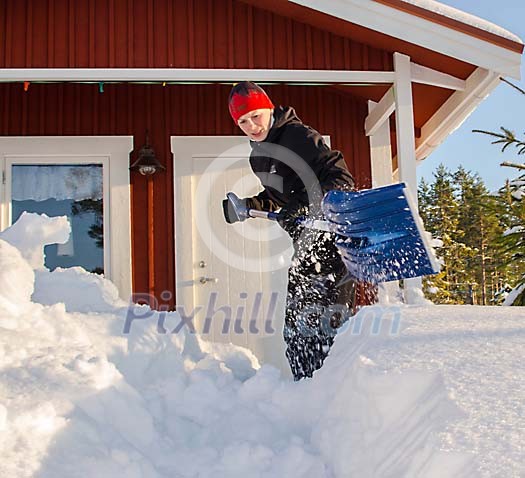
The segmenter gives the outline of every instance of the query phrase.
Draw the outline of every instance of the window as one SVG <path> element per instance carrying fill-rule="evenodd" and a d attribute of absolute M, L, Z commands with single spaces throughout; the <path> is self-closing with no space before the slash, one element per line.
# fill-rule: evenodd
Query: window
<path fill-rule="evenodd" d="M 11 201 L 11 223 L 15 222 L 24 211 L 53 216 L 67 216 L 71 227 L 71 235 L 67 244 L 52 244 L 45 247 L 45 264 L 48 269 L 53 270 L 58 267 L 80 266 L 88 271 L 103 274 L 104 268 L 103 174 L 102 164 L 68 165 L 32 165 L 14 164 L 12 168 Z"/>
<path fill-rule="evenodd" d="M 72 234 L 68 243 L 47 245 L 45 249 L 45 266 L 50 269 L 80 266 L 91 272 L 100 273 L 115 283 L 122 298 L 128 300 L 131 294 L 131 226 L 129 172 L 129 154 L 133 146 L 132 137 L 107 136 L 95 137 L 0 137 L 0 167 L 3 179 L 0 185 L 0 228 L 4 229 L 12 224 L 24 211 L 46 214 L 50 216 L 67 216 L 72 228 Z"/>

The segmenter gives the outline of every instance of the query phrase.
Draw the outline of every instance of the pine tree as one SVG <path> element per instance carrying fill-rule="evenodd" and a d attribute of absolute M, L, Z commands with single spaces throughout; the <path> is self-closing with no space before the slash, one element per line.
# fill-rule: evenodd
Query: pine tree
<path fill-rule="evenodd" d="M 440 255 L 443 243 L 437 237 L 438 233 L 435 226 L 435 221 L 433 220 L 435 208 L 434 199 L 437 195 L 433 191 L 433 187 L 422 177 L 418 187 L 418 199 L 419 213 L 427 231 L 430 232 L 436 244 L 442 244 L 439 246 L 435 246 L 437 254 Z M 436 303 L 453 303 L 453 300 L 448 290 L 448 285 L 445 280 L 446 272 L 442 266 L 440 274 L 430 276 L 423 278 L 423 287 L 426 294 Z M 440 257 L 442 265 L 445 262 Z"/>
<path fill-rule="evenodd" d="M 508 265 L 513 266 L 516 272 L 521 275 L 516 287 L 512 305 L 525 305 L 525 198 L 525 174 L 521 174 L 516 180 L 507 183 L 500 191 L 500 200 L 504 210 L 503 223 L 507 229 L 501 240 L 502 252 L 509 256 Z M 525 140 L 517 138 L 514 132 L 501 126 L 501 133 L 479 130 L 474 130 L 474 132 L 486 134 L 496 138 L 491 144 L 502 145 L 502 152 L 512 146 L 516 148 L 518 156 L 525 154 Z M 521 171 L 525 169 L 525 164 L 516 164 L 504 162 L 502 166 L 510 166 Z M 505 80 L 503 80 L 524 95 L 525 91 Z"/>
<path fill-rule="evenodd" d="M 476 287 L 480 295 L 478 303 L 485 305 L 493 301 L 491 278 L 497 277 L 498 261 L 494 248 L 495 241 L 499 238 L 503 231 L 496 214 L 495 202 L 479 175 L 466 170 L 461 165 L 454 174 L 454 179 L 458 189 L 459 217 L 459 222 L 461 233 L 457 240 L 464 245 L 464 252 L 465 268 L 463 276 L 464 284 Z"/>
<path fill-rule="evenodd" d="M 420 191 L 420 210 L 426 229 L 442 244 L 436 250 L 442 261 L 441 271 L 438 275 L 428 277 L 425 283 L 425 287 L 432 300 L 437 303 L 463 303 L 464 300 L 458 290 L 458 282 L 461 272 L 457 266 L 463 247 L 456 239 L 458 235 L 459 211 L 455 188 L 452 175 L 448 169 L 441 163 L 433 174 L 434 180 L 430 186 L 423 182 Z"/>
<path fill-rule="evenodd" d="M 499 218 L 503 213 L 500 203 L 488 190 L 479 175 L 466 170 L 460 166 L 453 174 L 441 164 L 434 173 L 434 182 L 429 184 L 425 180 L 421 180 L 418 191 L 420 214 L 428 231 L 443 244 L 436 250 L 443 262 L 441 274 L 426 278 L 424 282 L 427 295 L 436 303 L 496 304 L 500 299 L 495 296 L 503 287 L 509 275 L 509 269 L 497 244 L 503 234 L 505 227 Z"/>
<path fill-rule="evenodd" d="M 499 202 L 503 211 L 501 215 L 501 221 L 505 230 L 498 243 L 499 249 L 504 259 L 504 263 L 508 268 L 511 281 L 516 284 L 516 289 L 521 290 L 511 305 L 525 305 L 525 199 L 525 175 L 521 175 L 517 180 L 511 181 L 507 181 L 504 187 L 499 190 Z"/>

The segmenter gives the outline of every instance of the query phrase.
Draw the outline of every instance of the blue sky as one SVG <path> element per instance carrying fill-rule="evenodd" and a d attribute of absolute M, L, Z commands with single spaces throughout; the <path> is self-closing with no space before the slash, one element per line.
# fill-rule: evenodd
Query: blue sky
<path fill-rule="evenodd" d="M 418 168 L 418 178 L 432 179 L 432 173 L 441 162 L 454 171 L 461 164 L 467 169 L 480 174 L 489 189 L 495 190 L 504 184 L 506 178 L 515 178 L 518 170 L 499 166 L 502 160 L 525 163 L 525 156 L 518 157 L 512 149 L 503 154 L 497 146 L 491 145 L 489 136 L 472 133 L 473 129 L 496 131 L 503 125 L 525 138 L 525 97 L 506 84 L 500 84 L 488 98 L 484 100 L 474 113 L 429 156 Z M 441 2 L 490 21 L 512 32 L 525 41 L 525 0 L 519 0 L 453 0 L 440 0 Z M 520 81 L 510 80 L 525 90 L 525 68 L 522 64 Z"/>

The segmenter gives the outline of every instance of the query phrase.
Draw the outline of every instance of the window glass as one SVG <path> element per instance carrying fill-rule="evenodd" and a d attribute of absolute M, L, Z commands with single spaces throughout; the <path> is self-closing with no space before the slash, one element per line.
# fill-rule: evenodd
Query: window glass
<path fill-rule="evenodd" d="M 91 272 L 104 273 L 103 236 L 103 197 L 102 164 L 87 164 L 85 165 L 12 165 L 12 222 L 14 223 L 24 211 L 55 216 L 68 216 L 72 231 L 69 241 L 65 244 L 53 244 L 45 247 L 45 266 L 52 271 L 57 267 L 81 266 Z"/>

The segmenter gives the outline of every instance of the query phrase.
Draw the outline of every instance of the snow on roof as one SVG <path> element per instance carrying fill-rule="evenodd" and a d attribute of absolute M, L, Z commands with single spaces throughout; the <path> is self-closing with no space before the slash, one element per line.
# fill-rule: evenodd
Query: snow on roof
<path fill-rule="evenodd" d="M 474 27 L 507 39 L 513 41 L 523 44 L 523 42 L 518 36 L 503 28 L 495 24 L 483 19 L 450 6 L 446 5 L 434 0 L 401 0 L 402 2 L 414 5 L 424 9 Z"/>

